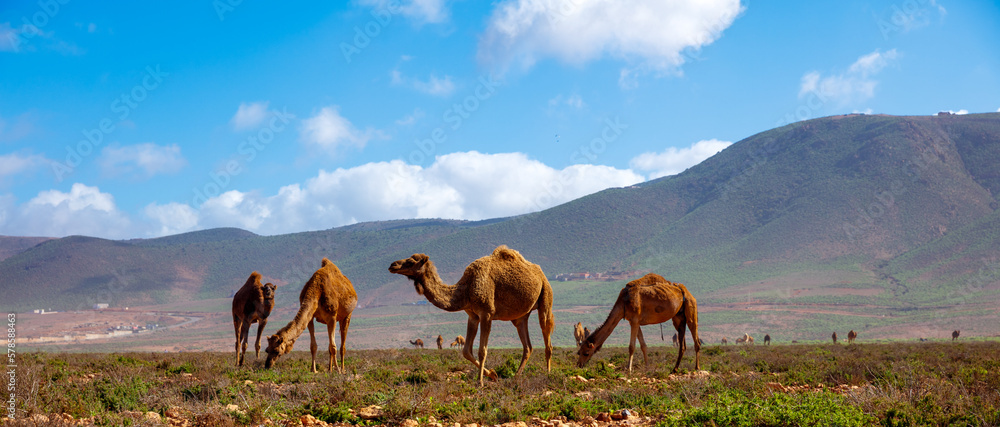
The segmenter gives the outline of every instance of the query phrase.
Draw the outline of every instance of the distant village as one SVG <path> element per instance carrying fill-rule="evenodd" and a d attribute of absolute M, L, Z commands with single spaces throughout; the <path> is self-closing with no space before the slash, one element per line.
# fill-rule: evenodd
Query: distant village
<path fill-rule="evenodd" d="M 554 280 L 563 282 L 568 281 L 622 281 L 648 273 L 650 271 L 642 270 L 633 270 L 629 271 L 610 271 L 593 273 L 589 272 L 576 272 L 560 274 L 555 276 Z"/>

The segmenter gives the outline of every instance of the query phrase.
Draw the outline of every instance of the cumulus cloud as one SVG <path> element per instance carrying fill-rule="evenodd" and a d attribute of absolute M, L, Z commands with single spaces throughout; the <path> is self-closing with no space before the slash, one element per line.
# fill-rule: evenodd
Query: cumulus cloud
<path fill-rule="evenodd" d="M 731 145 L 731 142 L 714 139 L 699 141 L 686 148 L 671 147 L 659 153 L 649 152 L 641 154 L 630 161 L 630 166 L 634 169 L 647 172 L 650 179 L 677 174 L 697 164 L 721 151 Z"/>
<path fill-rule="evenodd" d="M 412 113 L 408 114 L 403 117 L 394 121 L 398 126 L 408 126 L 413 125 L 416 121 L 424 116 L 423 110 L 416 108 Z"/>
<path fill-rule="evenodd" d="M 9 154 L 0 155 L 0 179 L 19 174 L 47 165 L 51 162 L 42 155 L 35 155 L 31 154 L 25 155 L 14 153 Z"/>
<path fill-rule="evenodd" d="M 8 198 L 4 207 L 4 214 L 0 216 L 0 234 L 45 236 L 60 237 L 70 235 L 84 235 L 111 238 L 129 238 L 134 230 L 129 217 L 117 209 L 112 195 L 102 192 L 97 188 L 75 182 L 69 192 L 54 190 L 43 191 L 23 205 L 17 206 Z"/>
<path fill-rule="evenodd" d="M 577 94 L 573 94 L 566 97 L 560 94 L 553 98 L 548 101 L 550 107 L 556 107 L 564 105 L 577 109 L 584 108 L 585 104 L 581 96 Z"/>
<path fill-rule="evenodd" d="M 969 114 L 969 111 L 965 109 L 961 109 L 956 111 L 954 110 L 942 110 L 954 115 L 964 115 Z M 1000 109 L 997 110 L 1000 111 Z"/>
<path fill-rule="evenodd" d="M 803 98 L 814 94 L 822 100 L 829 100 L 843 105 L 865 101 L 874 97 L 874 92 L 878 82 L 874 77 L 886 67 L 894 63 L 900 56 L 894 48 L 883 53 L 878 50 L 861 57 L 856 61 L 844 72 L 824 76 L 816 71 L 806 73 L 801 79 L 799 97 Z"/>
<path fill-rule="evenodd" d="M 396 68 L 391 73 L 391 84 L 404 86 L 412 88 L 420 92 L 435 96 L 446 97 L 454 93 L 456 86 L 451 76 L 445 75 L 442 79 L 432 73 L 427 80 L 422 80 L 405 76 Z"/>
<path fill-rule="evenodd" d="M 336 153 L 343 147 L 363 148 L 372 138 L 384 138 L 383 132 L 370 128 L 359 130 L 348 120 L 340 115 L 338 106 L 323 107 L 314 117 L 303 120 L 300 137 L 304 142 L 321 148 L 330 153 Z"/>
<path fill-rule="evenodd" d="M 179 145 L 174 144 L 163 146 L 152 143 L 139 144 L 119 147 L 109 146 L 103 149 L 98 162 L 105 174 L 111 176 L 130 174 L 148 178 L 154 175 L 174 173 L 182 169 L 187 163 L 181 154 Z"/>
<path fill-rule="evenodd" d="M 386 11 L 393 15 L 397 14 L 401 14 L 413 20 L 418 24 L 431 23 L 439 23 L 446 22 L 449 18 L 450 14 L 448 9 L 446 0 L 362 0 L 361 4 L 371 7 L 379 11 Z"/>
<path fill-rule="evenodd" d="M 197 211 L 189 205 L 173 202 L 162 205 L 152 203 L 146 206 L 143 210 L 144 215 L 152 221 L 151 227 L 148 231 L 148 235 L 155 236 L 160 236 L 176 234 L 191 231 L 196 229 L 199 221 L 199 216 Z"/>
<path fill-rule="evenodd" d="M 505 0 L 497 5 L 479 42 L 478 55 L 480 61 L 501 70 L 513 65 L 529 68 L 537 61 L 549 57 L 573 64 L 581 64 L 607 56 L 628 61 L 628 73 L 645 70 L 667 72 L 675 70 L 685 62 L 685 52 L 698 50 L 716 41 L 743 10 L 739 0 L 683 0 L 671 1 L 613 0 L 574 1 L 562 0 Z"/>
<path fill-rule="evenodd" d="M 235 115 L 231 118 L 230 123 L 235 131 L 239 131 L 248 129 L 257 128 L 268 116 L 267 108 L 270 102 L 264 101 L 248 103 L 241 103 Z"/>

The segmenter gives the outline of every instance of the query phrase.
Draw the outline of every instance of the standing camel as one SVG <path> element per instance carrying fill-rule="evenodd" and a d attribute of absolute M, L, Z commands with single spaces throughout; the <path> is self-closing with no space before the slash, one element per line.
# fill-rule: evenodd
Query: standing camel
<path fill-rule="evenodd" d="M 658 324 L 671 320 L 678 334 L 679 349 L 676 363 L 672 372 L 676 372 L 686 349 L 685 336 L 686 328 L 690 327 L 695 349 L 695 369 L 700 369 L 699 357 L 701 342 L 698 338 L 697 327 L 698 322 L 696 301 L 684 285 L 667 281 L 659 275 L 650 273 L 643 277 L 630 282 L 622 289 L 607 319 L 585 341 L 578 351 L 578 367 L 583 367 L 600 348 L 621 320 L 627 319 L 631 328 L 628 371 L 632 370 L 636 338 L 638 338 L 643 355 L 644 363 L 648 365 L 647 354 L 647 347 L 642 334 L 641 325 Z"/>
<path fill-rule="evenodd" d="M 751 336 L 747 333 L 745 333 L 743 337 L 738 338 L 736 341 L 737 344 L 741 344 L 750 345 L 754 343 L 754 340 L 752 336 Z"/>
<path fill-rule="evenodd" d="M 764 344 L 766 345 L 770 345 L 771 341 L 771 338 L 769 334 L 765 334 L 764 340 Z"/>
<path fill-rule="evenodd" d="M 857 333 L 855 332 L 856 331 L 850 330 L 848 334 L 848 344 L 852 344 L 856 338 L 857 337 Z"/>
<path fill-rule="evenodd" d="M 438 349 L 443 349 L 443 344 L 444 340 L 442 335 L 439 335 L 436 340 L 436 342 Z"/>
<path fill-rule="evenodd" d="M 952 333 L 952 337 L 953 341 L 957 340 L 960 334 L 960 331 L 958 330 L 954 330 Z"/>
<path fill-rule="evenodd" d="M 416 341 L 409 341 L 412 346 L 413 344 L 414 348 L 421 348 L 421 350 L 424 346 L 424 344 L 422 340 L 418 338 Z"/>
<path fill-rule="evenodd" d="M 522 361 L 515 375 L 521 374 L 532 352 L 527 321 L 531 311 L 537 309 L 545 347 L 546 368 L 550 371 L 552 350 L 551 335 L 555 325 L 552 310 L 553 296 L 551 287 L 540 267 L 528 261 L 518 252 L 501 245 L 494 250 L 492 254 L 475 260 L 468 266 L 459 282 L 452 286 L 444 284 L 438 275 L 434 265 L 426 254 L 415 254 L 409 258 L 393 262 L 389 268 L 389 272 L 403 275 L 412 280 L 418 294 L 423 295 L 434 305 L 446 311 L 464 311 L 468 314 L 467 335 L 463 356 L 478 367 L 480 386 L 484 385 L 484 374 L 495 380 L 499 379 L 494 370 L 487 369 L 485 365 L 489 337 L 493 320 L 510 321 L 515 325 L 523 347 Z M 478 360 L 473 356 L 472 349 L 478 326 L 480 335 Z"/>
<path fill-rule="evenodd" d="M 312 372 L 317 372 L 316 356 L 318 348 L 315 335 L 314 320 L 327 325 L 329 342 L 329 353 L 330 357 L 328 371 L 333 371 L 334 367 L 341 373 L 345 363 L 346 337 L 353 310 L 356 306 L 358 298 L 351 282 L 332 261 L 323 257 L 322 265 L 305 284 L 300 294 L 300 308 L 291 322 L 268 338 L 267 356 L 265 367 L 269 369 L 279 357 L 291 351 L 295 341 L 307 327 L 311 341 L 310 349 L 312 357 Z M 334 328 L 338 321 L 340 325 L 340 341 L 339 364 L 337 358 L 337 349 L 334 339 Z"/>
<path fill-rule="evenodd" d="M 672 345 L 676 347 L 677 345 L 678 347 L 678 336 L 675 332 L 672 337 Z"/>
<path fill-rule="evenodd" d="M 591 332 L 588 327 L 584 327 L 584 330 L 583 335 L 584 341 L 589 335 L 590 337 Z"/>
<path fill-rule="evenodd" d="M 582 324 L 582 322 L 578 322 L 574 327 L 574 335 L 576 342 L 577 347 L 582 343 L 585 338 L 584 331 Z"/>
<path fill-rule="evenodd" d="M 240 289 L 235 293 L 232 305 L 232 311 L 236 340 L 237 366 L 243 365 L 249 337 L 249 328 L 254 323 L 258 323 L 257 337 L 255 343 L 255 358 L 259 358 L 261 335 L 274 304 L 274 296 L 276 287 L 273 283 L 262 284 L 260 274 L 255 270 Z"/>
<path fill-rule="evenodd" d="M 836 344 L 837 342 L 837 336 L 836 332 L 833 332 L 832 337 L 833 343 Z"/>
<path fill-rule="evenodd" d="M 721 341 L 721 345 L 727 345 L 728 343 L 728 341 L 726 337 L 722 337 Z"/>
<path fill-rule="evenodd" d="M 456 338 L 450 345 L 450 347 L 453 347 L 457 345 L 460 346 L 464 346 L 465 342 L 465 340 L 463 336 L 460 335 L 456 337 Z"/>

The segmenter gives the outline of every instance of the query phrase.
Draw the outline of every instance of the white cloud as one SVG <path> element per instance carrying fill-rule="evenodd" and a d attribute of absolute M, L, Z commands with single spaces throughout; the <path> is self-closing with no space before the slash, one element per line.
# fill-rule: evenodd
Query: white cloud
<path fill-rule="evenodd" d="M 154 221 L 153 228 L 147 233 L 152 236 L 160 236 L 176 234 L 194 230 L 198 225 L 199 220 L 197 211 L 189 205 L 173 202 L 162 205 L 152 203 L 146 206 L 143 211 L 146 217 Z"/>
<path fill-rule="evenodd" d="M 84 235 L 111 238 L 122 238 L 131 237 L 133 229 L 130 219 L 116 208 L 113 197 L 109 194 L 100 192 L 99 188 L 74 183 L 69 193 L 53 190 L 40 192 L 37 196 L 21 206 L 16 206 L 8 198 L 0 226 L 0 234 L 31 236 L 42 236 L 61 237 L 69 235 Z"/>
<path fill-rule="evenodd" d="M 104 148 L 98 161 L 105 175 L 113 176 L 125 174 L 137 174 L 146 178 L 163 173 L 167 174 L 176 172 L 182 169 L 187 163 L 181 154 L 179 146 L 175 144 L 164 146 L 157 145 L 153 143 L 144 143 L 121 147 L 109 146 Z"/>
<path fill-rule="evenodd" d="M 852 114 L 869 114 L 867 115 L 873 114 L 873 110 L 872 108 L 868 108 L 864 110 L 858 110 L 856 109 L 852 111 Z"/>
<path fill-rule="evenodd" d="M 998 107 L 997 112 L 1000 112 L 1000 108 L 999 109 Z"/>
<path fill-rule="evenodd" d="M 21 32 L 11 26 L 10 22 L 0 23 L 0 52 L 19 52 L 20 42 L 19 38 Z"/>
<path fill-rule="evenodd" d="M 861 57 L 851 65 L 845 72 L 826 76 L 814 71 L 805 74 L 801 79 L 799 97 L 804 98 L 813 93 L 824 101 L 829 100 L 844 105 L 865 101 L 874 97 L 874 91 L 879 82 L 873 78 L 886 67 L 894 63 L 900 55 L 893 49 L 883 53 L 878 50 Z"/>
<path fill-rule="evenodd" d="M 743 10 L 738 0 L 689 0 L 667 1 L 617 0 L 570 1 L 564 0 L 506 0 L 498 4 L 489 20 L 488 27 L 479 42 L 478 56 L 481 62 L 502 70 L 513 64 L 529 68 L 538 60 L 550 57 L 572 64 L 581 64 L 607 56 L 627 61 L 630 65 L 623 72 L 630 74 L 649 70 L 661 73 L 674 71 L 685 62 L 685 51 L 701 49 L 718 39 Z"/>
<path fill-rule="evenodd" d="M 424 116 L 423 110 L 416 108 L 412 113 L 408 114 L 401 118 L 396 120 L 395 123 L 400 126 L 408 126 L 413 125 L 416 121 Z"/>
<path fill-rule="evenodd" d="M 362 148 L 373 138 L 385 138 L 382 132 L 369 128 L 363 131 L 358 129 L 340 114 L 338 106 L 323 107 L 314 117 L 303 120 L 300 137 L 305 142 L 319 147 L 331 153 L 335 153 L 343 146 Z"/>
<path fill-rule="evenodd" d="M 13 153 L 0 156 L 0 179 L 10 176 L 20 174 L 45 165 L 51 162 L 42 155 L 23 155 Z"/>
<path fill-rule="evenodd" d="M 641 154 L 630 161 L 630 166 L 634 169 L 647 172 L 650 179 L 677 174 L 697 164 L 721 151 L 731 145 L 731 142 L 714 139 L 699 141 L 686 148 L 671 147 L 659 153 L 649 152 Z"/>
<path fill-rule="evenodd" d="M 581 96 L 577 94 L 573 94 L 565 98 L 560 94 L 553 98 L 548 101 L 549 107 L 555 107 L 565 105 L 572 107 L 576 109 L 581 109 L 586 105 L 583 101 Z"/>
<path fill-rule="evenodd" d="M 235 115 L 231 118 L 230 123 L 235 131 L 239 131 L 258 127 L 268 116 L 267 108 L 270 102 L 264 101 L 248 103 L 241 103 Z"/>
<path fill-rule="evenodd" d="M 418 78 L 412 78 L 404 76 L 398 69 L 393 69 L 390 74 L 392 84 L 406 86 L 410 87 L 420 92 L 436 96 L 446 97 L 454 93 L 456 87 L 451 76 L 445 75 L 442 79 L 433 74 L 425 81 Z"/>
<path fill-rule="evenodd" d="M 413 20 L 418 24 L 431 23 L 441 23 L 448 20 L 450 14 L 446 4 L 447 0 L 361 0 L 361 4 L 374 8 L 378 13 L 387 12 L 392 15 L 401 14 Z"/>

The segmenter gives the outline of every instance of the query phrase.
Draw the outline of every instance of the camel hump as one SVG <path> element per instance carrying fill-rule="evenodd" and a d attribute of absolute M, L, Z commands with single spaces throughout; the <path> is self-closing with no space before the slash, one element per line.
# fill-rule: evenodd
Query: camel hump
<path fill-rule="evenodd" d="M 508 260 L 524 260 L 523 256 L 517 251 L 509 248 L 505 245 L 500 245 L 493 251 L 492 256 L 498 258 Z"/>
<path fill-rule="evenodd" d="M 263 276 L 258 272 L 256 271 L 253 271 L 250 276 L 250 278 L 259 279 Z"/>
<path fill-rule="evenodd" d="M 324 267 L 326 267 L 327 265 L 334 264 L 328 258 L 324 257 L 321 262 L 321 266 Z"/>

